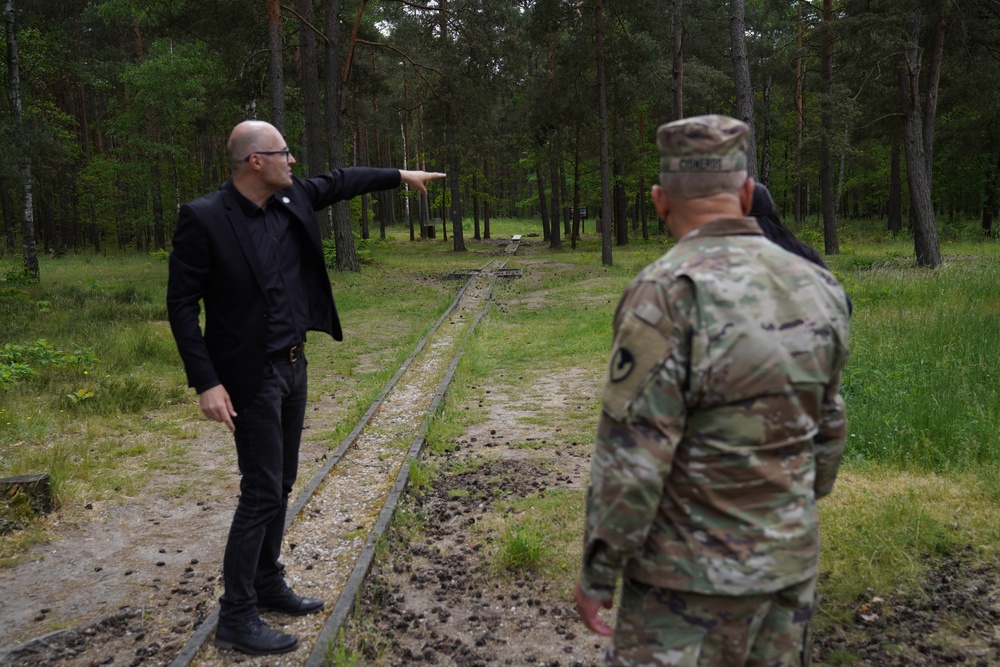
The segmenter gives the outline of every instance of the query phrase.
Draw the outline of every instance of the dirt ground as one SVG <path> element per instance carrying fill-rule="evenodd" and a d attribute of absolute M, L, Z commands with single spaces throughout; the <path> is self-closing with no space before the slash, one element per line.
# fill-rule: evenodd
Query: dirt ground
<path fill-rule="evenodd" d="M 596 665 L 602 663 L 604 641 L 581 625 L 570 598 L 553 589 L 551 582 L 527 572 L 509 577 L 497 577 L 488 560 L 482 539 L 471 529 L 502 500 L 563 488 L 581 488 L 589 458 L 581 447 L 559 450 L 566 465 L 555 467 L 518 457 L 493 456 L 483 464 L 475 446 L 442 456 L 444 466 L 461 465 L 476 458 L 474 469 L 441 477 L 429 492 L 411 495 L 402 505 L 403 511 L 424 516 L 424 540 L 409 542 L 393 538 L 398 532 L 390 533 L 387 553 L 372 570 L 359 598 L 360 615 L 349 622 L 347 644 L 367 660 L 385 665 L 432 664 L 483 667 L 490 665 Z"/>
<path fill-rule="evenodd" d="M 423 538 L 408 542 L 405 524 L 389 532 L 388 547 L 377 560 L 359 596 L 358 611 L 345 628 L 345 647 L 363 657 L 360 664 L 483 667 L 494 665 L 583 666 L 602 665 L 607 642 L 585 628 L 579 620 L 568 593 L 533 575 L 498 577 L 476 528 L 504 499 L 529 496 L 557 489 L 585 490 L 592 444 L 563 442 L 551 428 L 527 427 L 507 395 L 493 391 L 482 397 L 479 406 L 488 408 L 490 418 L 460 437 L 454 450 L 432 458 L 441 473 L 429 490 L 409 494 L 402 504 L 403 512 L 423 517 Z M 857 602 L 854 615 L 848 625 L 830 627 L 814 634 L 813 659 L 816 665 L 866 665 L 892 667 L 964 664 L 985 667 L 1000 665 L 1000 587 L 997 570 L 972 566 L 971 552 L 936 557 L 923 589 L 906 594 L 871 591 Z M 564 396 L 576 390 L 575 402 L 587 402 L 585 378 L 546 378 L 544 396 Z M 531 439 L 546 440 L 546 447 L 511 449 L 503 443 Z"/>
<path fill-rule="evenodd" d="M 197 435 L 187 440 L 186 465 L 155 472 L 140 494 L 123 503 L 94 501 L 82 507 L 65 507 L 45 519 L 51 530 L 52 541 L 35 546 L 15 567 L 0 569 L 0 661 L 5 667 L 125 665 L 168 666 L 196 628 L 215 605 L 219 594 L 223 548 L 238 494 L 238 475 L 232 438 L 224 427 L 204 421 L 193 405 L 178 416 L 157 415 L 155 419 L 172 420 L 185 432 Z M 323 444 L 309 438 L 307 430 L 300 455 L 300 479 L 306 483 L 324 455 Z M 319 410 L 328 399 L 321 398 L 307 417 L 306 428 L 321 431 L 337 410 Z M 162 440 L 164 428 L 145 435 L 132 435 L 152 448 L 178 444 Z M 177 488 L 192 489 L 178 496 Z"/>
<path fill-rule="evenodd" d="M 489 417 L 456 439 L 454 450 L 434 458 L 441 473 L 424 492 L 408 494 L 399 510 L 425 517 L 420 539 L 408 540 L 404 525 L 394 528 L 358 599 L 360 612 L 345 627 L 345 645 L 362 656 L 359 664 L 484 666 L 503 665 L 588 666 L 602 664 L 605 641 L 583 628 L 566 591 L 531 573 L 497 578 L 479 527 L 490 520 L 501 501 L 559 490 L 584 490 L 589 469 L 590 442 L 565 442 L 557 428 L 524 418 L 523 397 L 488 391 L 480 399 Z M 230 435 L 202 421 L 193 408 L 177 418 L 184 429 L 197 434 L 188 444 L 192 466 L 156 474 L 140 495 L 123 505 L 96 501 L 83 508 L 67 508 L 49 518 L 53 540 L 34 549 L 18 566 L 0 570 L 0 662 L 9 667 L 123 665 L 167 666 L 217 601 L 224 539 L 235 503 L 238 481 Z M 1000 665 L 1000 587 L 996 570 L 973 567 L 963 552 L 934 560 L 924 589 L 907 594 L 876 590 L 858 601 L 852 622 L 816 635 L 813 658 L 821 665 L 926 666 L 964 664 L 980 667 Z M 540 380 L 540 395 L 589 406 L 598 381 L 576 372 Z M 300 485 L 306 482 L 322 460 L 324 445 L 306 434 L 301 459 Z M 329 399 L 321 397 L 308 416 L 307 428 L 323 432 L 339 415 Z M 555 404 L 541 407 L 541 414 L 566 408 Z M 536 439 L 539 447 L 510 447 Z M 173 490 L 181 486 L 196 489 L 179 496 Z"/>
<path fill-rule="evenodd" d="M 445 470 L 469 459 L 480 464 L 456 474 L 442 474 L 426 493 L 409 495 L 401 509 L 426 516 L 425 537 L 413 543 L 391 539 L 359 596 L 359 608 L 366 611 L 347 626 L 348 643 L 362 654 L 363 664 L 405 665 L 418 664 L 473 666 L 510 665 L 585 666 L 602 664 L 605 642 L 582 627 L 567 595 L 536 576 L 496 579 L 473 529 L 500 500 L 558 489 L 583 489 L 589 464 L 589 443 L 547 443 L 553 447 L 512 450 L 501 443 L 519 437 L 508 432 L 490 434 L 489 423 L 462 437 L 456 450 L 442 456 Z M 0 570 L 0 656 L 15 645 L 43 636 L 25 651 L 8 656 L 7 666 L 168 665 L 216 601 L 224 536 L 235 500 L 234 473 L 209 487 L 203 500 L 180 503 L 160 495 L 154 484 L 147 495 L 122 506 L 95 505 L 64 525 L 54 515 L 53 538 L 15 568 Z M 858 602 L 852 625 L 816 635 L 813 658 L 822 665 L 924 666 L 966 664 L 978 667 L 1000 665 L 1000 597 L 996 570 L 972 567 L 964 554 L 954 554 L 933 566 L 925 590 L 906 595 L 874 592 Z M 203 464 L 234 470 L 228 437 L 222 432 L 200 437 Z M 303 451 L 303 464 L 315 463 L 318 451 Z"/>

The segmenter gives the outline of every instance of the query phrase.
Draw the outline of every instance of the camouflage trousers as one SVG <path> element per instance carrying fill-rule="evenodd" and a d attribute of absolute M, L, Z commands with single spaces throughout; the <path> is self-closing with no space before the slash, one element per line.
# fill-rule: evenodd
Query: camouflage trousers
<path fill-rule="evenodd" d="M 653 587 L 633 580 L 624 581 L 614 638 L 614 646 L 607 653 L 607 664 L 620 667 L 808 667 L 811 663 L 811 640 L 810 625 L 816 588 L 814 579 L 770 594 L 741 597 L 708 596 Z"/>

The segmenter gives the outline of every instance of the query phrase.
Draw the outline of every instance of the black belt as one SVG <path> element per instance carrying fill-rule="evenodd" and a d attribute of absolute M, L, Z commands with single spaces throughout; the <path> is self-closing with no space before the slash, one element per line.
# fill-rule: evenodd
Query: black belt
<path fill-rule="evenodd" d="M 304 352 L 304 342 L 273 352 L 267 354 L 267 359 L 270 361 L 286 361 L 290 363 L 294 363 L 301 358 Z"/>

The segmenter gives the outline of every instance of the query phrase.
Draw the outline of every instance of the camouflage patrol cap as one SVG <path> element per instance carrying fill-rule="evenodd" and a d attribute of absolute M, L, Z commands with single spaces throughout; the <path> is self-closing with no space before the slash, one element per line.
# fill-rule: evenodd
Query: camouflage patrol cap
<path fill-rule="evenodd" d="M 701 115 L 677 120 L 660 126 L 657 131 L 657 142 L 660 153 L 660 174 L 686 173 L 691 174 L 724 174 L 728 176 L 734 172 L 747 171 L 746 155 L 749 132 L 748 126 L 739 120 L 721 115 Z"/>

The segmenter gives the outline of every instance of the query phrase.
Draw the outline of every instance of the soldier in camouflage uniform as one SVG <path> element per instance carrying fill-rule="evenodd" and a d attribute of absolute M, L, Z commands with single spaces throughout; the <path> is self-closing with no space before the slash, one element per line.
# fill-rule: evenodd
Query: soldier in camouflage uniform
<path fill-rule="evenodd" d="M 697 667 L 777 667 L 810 664 L 809 624 L 815 595 L 819 542 L 816 500 L 831 492 L 844 446 L 846 423 L 839 381 L 848 353 L 848 309 L 844 291 L 830 272 L 765 240 L 755 219 L 747 218 L 754 186 L 746 174 L 747 125 L 730 118 L 704 115 L 662 125 L 656 134 L 661 156 L 661 183 L 651 189 L 656 208 L 679 243 L 640 273 L 628 287 L 615 313 L 613 350 L 604 385 L 602 411 L 592 463 L 582 569 L 575 595 L 582 619 L 593 631 L 615 637 L 607 658 L 611 665 Z M 598 616 L 599 607 L 610 608 L 619 574 L 624 581 L 615 631 Z"/>

